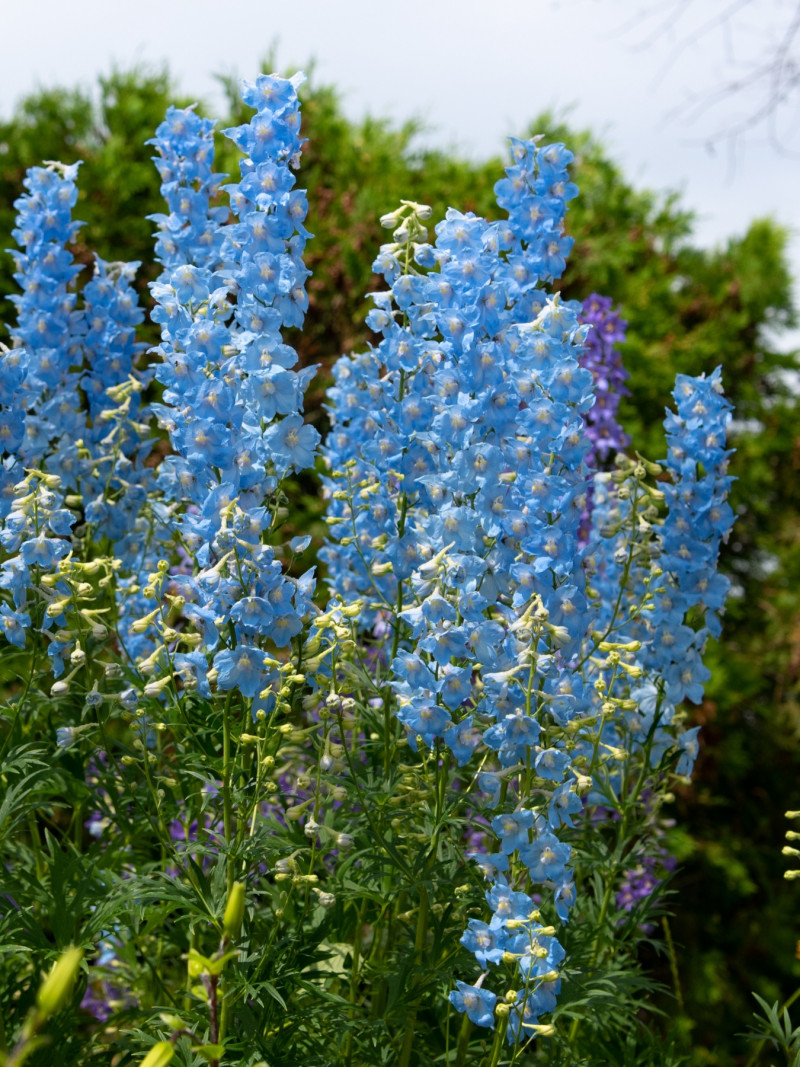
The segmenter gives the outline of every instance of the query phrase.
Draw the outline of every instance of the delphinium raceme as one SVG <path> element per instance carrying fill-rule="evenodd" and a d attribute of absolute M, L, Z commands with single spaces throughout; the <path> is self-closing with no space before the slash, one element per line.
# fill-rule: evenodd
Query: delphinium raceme
<path fill-rule="evenodd" d="M 400 721 L 411 745 L 450 751 L 456 764 L 467 764 L 478 746 L 495 754 L 479 780 L 482 791 L 495 799 L 515 797 L 511 807 L 491 820 L 501 845 L 498 855 L 478 858 L 489 878 L 490 923 L 472 920 L 463 940 L 484 966 L 515 957 L 524 992 L 506 1008 L 511 1041 L 534 1034 L 540 1015 L 554 1008 L 562 950 L 522 886 L 548 883 L 554 891 L 554 909 L 565 919 L 574 895 L 568 867 L 569 850 L 553 832 L 581 807 L 562 728 L 579 707 L 562 696 L 561 722 L 543 713 L 586 629 L 586 606 L 576 538 L 583 503 L 586 450 L 582 413 L 591 403 L 591 375 L 577 364 L 583 335 L 573 308 L 547 299 L 536 286 L 562 269 L 560 229 L 564 201 L 547 193 L 564 185 L 569 154 L 561 147 L 514 142 L 514 163 L 498 189 L 511 221 L 494 225 L 450 209 L 433 246 L 418 243 L 424 213 L 410 203 L 386 221 L 399 229 L 377 262 L 393 291 L 379 295 L 367 321 L 384 336 L 376 353 L 344 361 L 338 368 L 333 430 L 326 458 L 334 471 L 332 531 L 339 544 L 327 552 L 334 591 L 346 601 L 361 593 L 374 610 L 394 611 L 392 682 Z M 475 1023 L 494 1026 L 494 992 L 461 984 L 451 1001 Z M 421 267 L 438 267 L 427 275 L 409 267 L 413 256 Z"/>
<path fill-rule="evenodd" d="M 450 751 L 456 764 L 468 765 L 475 751 L 495 753 L 477 777 L 481 791 L 504 809 L 491 820 L 501 845 L 498 854 L 475 857 L 489 878 L 490 923 L 472 920 L 463 940 L 483 967 L 516 957 L 525 989 L 499 1008 L 511 1041 L 535 1034 L 539 1016 L 554 1008 L 563 949 L 536 925 L 539 915 L 526 886 L 548 884 L 556 913 L 565 921 L 575 894 L 568 866 L 570 850 L 555 834 L 583 809 L 579 793 L 594 789 L 592 804 L 602 802 L 596 778 L 618 782 L 629 759 L 615 724 L 621 719 L 639 726 L 630 687 L 643 677 L 637 636 L 617 633 L 641 615 L 650 596 L 652 555 L 645 529 L 663 495 L 644 480 L 658 468 L 636 464 L 635 475 L 642 487 L 638 509 L 623 508 L 615 544 L 610 530 L 586 572 L 578 548 L 579 525 L 590 487 L 591 430 L 584 434 L 594 383 L 587 367 L 576 309 L 546 298 L 537 285 L 564 268 L 559 232 L 563 212 L 552 192 L 567 189 L 564 149 L 513 142 L 514 163 L 497 190 L 510 224 L 494 224 L 450 210 L 433 246 L 421 243 L 427 211 L 409 202 L 384 220 L 398 230 L 375 264 L 391 287 L 377 296 L 367 322 L 384 336 L 376 350 L 338 362 L 331 398 L 333 428 L 326 447 L 333 545 L 324 552 L 337 601 L 357 609 L 364 623 L 386 630 L 396 711 L 412 749 Z M 452 1002 L 478 1025 L 494 1026 L 496 995 L 480 981 L 475 987 L 460 983 Z M 674 731 L 664 730 L 664 748 L 674 748 Z M 634 579 L 641 565 L 648 572 L 641 587 Z M 585 588 L 587 572 L 596 587 Z"/>
<path fill-rule="evenodd" d="M 304 386 L 312 371 L 295 372 L 296 353 L 282 341 L 281 329 L 301 324 L 305 305 L 305 194 L 293 188 L 301 148 L 296 87 L 302 79 L 263 75 L 243 87 L 244 102 L 257 110 L 251 121 L 227 133 L 244 152 L 240 182 L 226 186 L 233 211 L 215 204 L 221 177 L 213 173 L 213 125 L 190 110 L 170 109 L 153 142 L 170 214 L 155 216 L 162 274 L 152 288 L 162 334 L 154 375 L 164 391 L 151 410 L 168 434 L 171 451 L 157 466 L 146 507 L 138 519 L 139 581 L 131 589 L 119 625 L 134 673 L 121 701 L 138 728 L 138 747 L 121 762 L 143 768 L 152 801 L 156 799 L 153 775 L 168 786 L 170 795 L 145 812 L 162 844 L 166 874 L 197 886 L 195 871 L 223 867 L 228 898 L 242 891 L 237 879 L 259 879 L 266 866 L 247 843 L 260 824 L 282 822 L 284 805 L 270 804 L 271 791 L 283 788 L 264 769 L 285 759 L 290 740 L 281 730 L 287 695 L 300 682 L 292 646 L 310 606 L 314 572 L 297 579 L 287 577 L 276 551 L 287 556 L 298 546 L 282 546 L 278 535 L 282 483 L 287 475 L 312 463 L 318 435 L 301 417 Z M 210 766 L 197 752 L 183 754 L 194 778 L 176 771 L 174 745 L 183 750 L 184 724 L 198 714 L 197 726 L 222 753 Z M 256 752 L 269 751 L 245 802 L 233 799 L 234 781 L 256 745 Z M 212 1042 L 220 1036 L 216 992 L 208 993 Z M 295 773 L 303 771 L 303 757 L 293 760 Z M 108 938 L 104 959 L 117 942 Z"/>
<path fill-rule="evenodd" d="M 618 421 L 618 411 L 621 398 L 629 393 L 624 384 L 628 376 L 619 352 L 615 345 L 624 341 L 627 324 L 613 306 L 610 298 L 592 294 L 582 304 L 580 321 L 590 326 L 580 364 L 591 371 L 594 384 L 595 402 L 585 414 L 586 432 L 592 446 L 587 458 L 589 468 L 601 470 L 606 468 L 613 457 L 626 449 L 631 441 Z M 586 508 L 581 523 L 580 542 L 583 546 L 588 539 L 594 487 L 590 485 L 587 491 Z"/>
<path fill-rule="evenodd" d="M 14 236 L 21 249 L 14 254 L 15 276 L 23 294 L 11 296 L 17 307 L 17 323 L 11 330 L 13 347 L 0 349 L 0 444 L 4 453 L 0 470 L 0 516 L 3 521 L 2 544 L 5 557 L 0 575 L 0 587 L 11 592 L 16 612 L 3 603 L 4 632 L 12 642 L 22 648 L 31 619 L 25 610 L 33 567 L 49 570 L 69 552 L 67 540 L 76 517 L 63 507 L 61 468 L 64 458 L 75 452 L 74 442 L 86 427 L 78 393 L 81 324 L 71 286 L 79 270 L 66 246 L 72 240 L 80 224 L 72 221 L 71 210 L 77 196 L 75 181 L 77 167 L 31 168 L 25 180 L 26 193 L 15 202 L 18 213 Z M 45 460 L 49 461 L 47 475 L 32 472 Z M 47 616 L 35 625 L 53 626 L 53 616 Z"/>
<path fill-rule="evenodd" d="M 162 524 L 180 549 L 180 559 L 155 569 L 143 592 L 152 605 L 135 627 L 153 647 L 138 664 L 150 677 L 143 694 L 169 705 L 195 692 L 201 700 L 212 700 L 212 686 L 223 700 L 227 754 L 233 709 L 247 708 L 274 723 L 277 702 L 295 674 L 291 645 L 309 611 L 313 572 L 296 579 L 286 575 L 271 543 L 279 518 L 281 485 L 286 476 L 312 464 L 319 435 L 302 420 L 303 391 L 313 370 L 295 371 L 296 353 L 282 340 L 281 329 L 301 324 L 305 308 L 305 194 L 294 187 L 300 149 L 298 81 L 263 75 L 243 87 L 243 100 L 258 111 L 250 122 L 226 133 L 245 153 L 239 182 L 226 186 L 234 218 L 223 226 L 207 198 L 190 200 L 194 215 L 177 224 L 183 204 L 175 175 L 188 175 L 208 192 L 210 184 L 210 129 L 190 111 L 171 113 L 155 142 L 165 164 L 165 194 L 174 198 L 167 255 L 159 237 L 165 270 L 153 288 L 162 335 L 156 377 L 165 387 L 161 403 L 153 407 L 175 450 L 158 467 Z M 231 755 L 227 755 L 220 787 L 224 803 L 224 838 L 230 850 L 234 831 L 230 797 Z M 179 264 L 171 247 L 173 239 L 191 261 Z M 234 861 L 229 860 L 229 884 L 234 877 Z"/>
<path fill-rule="evenodd" d="M 642 643 L 635 657 L 643 675 L 631 694 L 637 707 L 625 720 L 640 742 L 648 738 L 654 762 L 672 743 L 676 706 L 686 699 L 699 704 L 709 672 L 701 660 L 707 639 L 721 634 L 721 615 L 729 587 L 728 579 L 716 571 L 720 545 L 732 526 L 733 514 L 727 500 L 731 480 L 727 472 L 729 452 L 725 446 L 731 408 L 722 391 L 719 367 L 710 376 L 678 376 L 674 393 L 677 412 L 668 412 L 664 423 L 669 451 L 662 465 L 672 478 L 647 487 L 643 460 L 618 459 L 617 475 L 598 475 L 595 486 L 595 510 L 591 518 L 596 530 L 607 536 L 593 539 L 591 566 L 599 611 L 598 622 L 605 635 L 616 641 Z M 689 776 L 696 755 L 698 729 L 693 727 L 680 733 L 681 757 L 676 771 Z M 638 537 L 631 536 L 631 523 L 638 528 Z M 663 468 L 649 465 L 657 474 Z"/>
<path fill-rule="evenodd" d="M 207 692 L 205 655 L 213 655 L 216 680 L 222 690 L 236 689 L 249 700 L 256 697 L 276 676 L 264 666 L 263 639 L 283 649 L 299 631 L 311 586 L 311 576 L 297 582 L 284 576 L 271 546 L 261 541 L 275 520 L 276 489 L 284 476 L 311 464 L 319 435 L 301 419 L 302 394 L 310 372 L 293 372 L 296 355 L 282 340 L 280 328 L 300 323 L 305 306 L 303 246 L 308 235 L 302 224 L 306 208 L 304 194 L 295 190 L 290 166 L 299 157 L 298 106 L 294 82 L 263 76 L 243 90 L 245 102 L 260 109 L 251 122 L 228 133 L 249 155 L 242 163 L 242 182 L 228 188 L 237 220 L 221 229 L 220 261 L 214 267 L 185 264 L 172 270 L 169 281 L 153 285 L 162 325 L 161 360 L 155 376 L 166 386 L 162 404 L 154 407 L 176 451 L 161 464 L 158 481 L 169 504 L 167 523 L 198 568 L 194 574 L 173 574 L 170 579 L 185 600 L 184 614 L 198 623 L 202 633 L 193 652 L 179 654 L 177 665 Z"/>
<path fill-rule="evenodd" d="M 618 454 L 615 472 L 596 474 L 586 565 L 597 618 L 586 670 L 586 678 L 614 679 L 615 702 L 603 704 L 597 738 L 582 741 L 584 756 L 591 769 L 594 784 L 587 799 L 592 812 L 612 814 L 601 915 L 606 916 L 614 893 L 618 910 L 629 914 L 637 929 L 652 928 L 645 914 L 658 915 L 657 893 L 674 864 L 663 846 L 663 821 L 659 817 L 669 779 L 665 771 L 689 777 L 698 748 L 698 727 L 686 727 L 686 712 L 676 707 L 686 699 L 699 703 L 708 674 L 701 657 L 709 634 L 717 636 L 728 583 L 716 570 L 720 543 L 730 528 L 733 516 L 726 500 L 729 484 L 725 440 L 731 405 L 723 397 L 718 369 L 711 376 L 678 377 L 674 394 L 678 413 L 668 412 L 665 422 L 669 452 L 662 466 Z M 598 744 L 621 755 L 603 765 L 597 763 Z M 589 963 L 595 963 L 603 947 L 598 934 Z M 671 477 L 652 484 L 649 478 L 666 470 Z M 627 663 L 628 684 L 617 675 Z"/>
<path fill-rule="evenodd" d="M 138 348 L 133 339 L 133 329 L 141 317 L 130 283 L 135 266 L 119 265 L 108 275 L 107 266 L 98 260 L 98 279 L 86 286 L 85 309 L 77 308 L 74 284 L 79 270 L 68 247 L 80 224 L 72 221 L 71 210 L 78 194 L 75 182 L 78 166 L 51 164 L 46 168 L 31 168 L 25 181 L 28 192 L 15 203 L 19 212 L 14 236 L 23 248 L 14 254 L 22 295 L 13 297 L 18 306 L 18 322 L 11 330 L 14 347 L 0 352 L 5 403 L 8 407 L 2 469 L 5 528 L 2 535 L 5 552 L 0 587 L 10 590 L 18 610 L 28 604 L 30 586 L 38 588 L 30 603 L 38 616 L 32 625 L 28 610 L 20 617 L 28 627 L 45 635 L 52 670 L 57 678 L 65 669 L 65 656 L 74 656 L 73 669 L 80 670 L 85 662 L 85 638 L 103 639 L 109 632 L 90 604 L 97 590 L 85 579 L 107 570 L 108 562 L 84 560 L 87 543 L 94 538 L 113 541 L 127 534 L 131 508 L 136 509 L 134 492 L 127 507 L 111 508 L 107 497 L 125 486 L 131 460 L 120 447 L 98 456 L 100 441 L 112 430 L 105 420 L 116 404 L 104 395 L 109 387 L 126 387 Z M 24 648 L 24 634 L 4 604 L 4 616 L 14 628 L 14 643 Z M 86 521 L 79 541 L 73 542 L 73 530 L 81 515 Z"/>
<path fill-rule="evenodd" d="M 14 203 L 18 213 L 13 235 L 21 250 L 12 252 L 15 263 L 15 277 L 23 294 L 10 296 L 17 308 L 17 323 L 11 330 L 13 349 L 3 355 L 4 380 L 15 378 L 14 366 L 22 373 L 12 402 L 18 417 L 24 416 L 25 435 L 13 449 L 30 469 L 48 456 L 51 474 L 60 474 L 59 462 L 73 453 L 75 440 L 81 437 L 86 422 L 79 394 L 82 322 L 73 283 L 80 270 L 67 246 L 72 242 L 81 224 L 72 220 L 71 211 L 77 199 L 76 178 L 79 164 L 30 168 L 24 182 L 27 192 Z"/>
<path fill-rule="evenodd" d="M 218 265 L 222 235 L 221 225 L 228 220 L 229 213 L 227 205 L 215 203 L 224 176 L 213 171 L 214 149 L 214 121 L 198 116 L 193 107 L 183 108 L 170 107 L 151 144 L 156 148 L 155 164 L 162 180 L 161 191 L 169 209 L 167 214 L 160 213 L 150 217 L 157 224 L 156 257 L 163 267 L 160 282 L 167 282 L 169 274 L 178 267 L 186 265 L 214 268 Z"/>

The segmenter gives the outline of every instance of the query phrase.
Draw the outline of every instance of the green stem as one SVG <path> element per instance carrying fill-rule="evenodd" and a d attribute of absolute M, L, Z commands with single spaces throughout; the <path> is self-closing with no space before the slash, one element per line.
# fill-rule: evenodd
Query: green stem
<path fill-rule="evenodd" d="M 682 994 L 676 956 L 675 949 L 668 920 L 666 916 L 662 916 L 662 924 L 670 962 L 670 966 L 675 994 L 679 1010 L 683 1013 L 685 1009 Z"/>
<path fill-rule="evenodd" d="M 353 938 L 352 961 L 349 994 L 349 1001 L 352 1007 L 350 1020 L 354 1021 L 355 1017 L 361 950 L 363 923 L 363 915 L 365 904 L 362 900 L 356 912 L 356 925 Z M 352 1025 L 348 1032 L 345 1045 L 345 1059 L 346 1067 L 351 1067 L 352 1061 L 354 1035 Z"/>
<path fill-rule="evenodd" d="M 495 1032 L 490 1061 L 488 1067 L 497 1067 L 503 1048 L 503 1044 L 509 1017 L 505 1016 L 498 1021 L 495 1028 Z"/>
<path fill-rule="evenodd" d="M 231 790 L 232 769 L 231 764 L 231 720 L 230 713 L 234 690 L 230 690 L 223 711 L 223 773 L 222 786 L 224 831 L 226 843 L 229 851 L 227 861 L 227 894 L 231 893 L 235 879 L 235 858 L 231 847 L 232 843 L 233 809 Z"/>
<path fill-rule="evenodd" d="M 419 910 L 417 914 L 417 920 L 414 949 L 415 963 L 417 967 L 422 965 L 425 953 L 429 907 L 427 890 L 423 884 L 420 893 Z M 403 1045 L 397 1067 L 409 1067 L 416 1025 L 416 1009 L 412 1008 L 406 1023 Z M 414 983 L 418 980 L 418 975 Z"/>
<path fill-rule="evenodd" d="M 460 1026 L 457 1041 L 456 1058 L 454 1067 L 464 1067 L 468 1053 L 469 1041 L 472 1029 L 472 1024 L 467 1014 L 465 1013 Z"/>

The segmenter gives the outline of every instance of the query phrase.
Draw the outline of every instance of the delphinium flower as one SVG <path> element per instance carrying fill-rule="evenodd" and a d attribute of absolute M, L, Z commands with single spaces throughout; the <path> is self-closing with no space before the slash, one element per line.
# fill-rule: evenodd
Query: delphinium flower
<path fill-rule="evenodd" d="M 563 267 L 558 245 L 563 202 L 548 210 L 546 162 L 566 164 L 565 152 L 515 144 L 514 184 L 501 188 L 514 220 L 518 197 L 544 232 L 540 241 L 526 228 L 524 247 L 509 224 L 496 224 L 449 209 L 434 245 L 418 244 L 425 212 L 411 204 L 386 220 L 399 229 L 376 263 L 393 289 L 377 296 L 368 322 L 384 336 L 376 353 L 342 362 L 331 398 L 335 405 L 333 438 L 326 455 L 334 475 L 328 484 L 333 499 L 332 534 L 345 549 L 343 562 L 329 549 L 333 589 L 346 600 L 362 594 L 376 606 L 395 608 L 405 633 L 391 665 L 398 715 L 412 747 L 446 744 L 458 764 L 467 764 L 478 745 L 494 753 L 494 769 L 478 776 L 487 795 L 499 795 L 503 782 L 513 783 L 518 807 L 491 820 L 504 860 L 486 895 L 499 945 L 516 956 L 526 991 L 525 1018 L 552 1010 L 558 978 L 552 965 L 534 976 L 517 930 L 528 923 L 527 948 L 542 932 L 531 896 L 513 887 L 516 880 L 554 887 L 554 908 L 565 919 L 575 895 L 568 866 L 570 850 L 553 832 L 580 807 L 561 728 L 578 709 L 576 700 L 557 724 L 535 691 L 556 691 L 588 625 L 576 536 L 584 499 L 586 440 L 581 413 L 591 405 L 592 376 L 577 363 L 584 334 L 573 307 L 548 299 L 535 287 Z M 551 803 L 533 805 L 530 790 L 533 780 Z M 405 267 L 412 255 L 429 273 L 410 272 Z M 469 1007 L 460 992 L 451 998 L 460 1011 Z M 493 962 L 476 940 L 478 960 Z M 525 271 L 513 258 L 526 252 Z"/>
<path fill-rule="evenodd" d="M 266 538 L 273 523 L 278 484 L 288 474 L 312 464 L 319 435 L 301 417 L 304 387 L 313 370 L 293 371 L 297 353 L 283 342 L 281 328 L 300 324 L 306 305 L 302 252 L 308 234 L 303 225 L 306 208 L 305 194 L 293 188 L 300 150 L 297 86 L 301 79 L 262 75 L 253 83 L 244 83 L 243 100 L 258 111 L 250 122 L 226 133 L 245 152 L 240 183 L 228 186 L 234 218 L 208 244 L 219 249 L 218 263 L 198 253 L 198 262 L 179 265 L 152 287 L 158 306 L 154 316 L 162 325 L 161 363 L 155 373 L 166 389 L 156 412 L 176 452 L 161 463 L 157 480 L 168 506 L 165 524 L 193 558 L 193 574 L 171 573 L 168 583 L 182 597 L 182 613 L 200 632 L 190 651 L 174 659 L 191 683 L 207 689 L 205 655 L 212 655 L 216 682 L 220 690 L 238 689 L 246 698 L 255 698 L 279 676 L 264 664 L 264 641 L 283 649 L 300 630 L 313 585 L 311 574 L 296 580 L 286 577 Z"/>
<path fill-rule="evenodd" d="M 3 377 L 20 378 L 13 404 L 18 412 L 25 412 L 25 438 L 13 449 L 27 468 L 35 466 L 46 454 L 50 459 L 50 473 L 58 473 L 61 459 L 72 454 L 73 442 L 82 436 L 85 423 L 79 392 L 79 368 L 83 358 L 80 343 L 83 323 L 71 285 L 80 270 L 67 247 L 82 223 L 72 221 L 71 210 L 77 200 L 76 180 L 78 165 L 52 164 L 45 168 L 32 167 L 23 182 L 27 191 L 15 203 L 18 213 L 13 235 L 21 250 L 12 252 L 16 267 L 14 276 L 23 292 L 10 298 L 17 306 L 17 324 L 11 328 L 13 348 L 3 354 Z"/>
<path fill-rule="evenodd" d="M 76 503 L 80 500 L 86 521 L 82 539 L 118 547 L 129 532 L 145 494 L 143 461 L 149 429 L 140 420 L 136 397 L 143 384 L 134 380 L 134 360 L 143 348 L 134 341 L 135 326 L 143 318 L 132 285 L 136 264 L 107 264 L 97 259 L 94 278 L 83 290 L 83 308 L 77 307 L 74 285 L 78 270 L 67 247 L 80 224 L 70 218 L 77 195 L 75 180 L 78 167 L 51 163 L 47 168 L 31 168 L 25 181 L 28 192 L 17 201 L 18 217 L 14 235 L 23 250 L 15 253 L 16 279 L 24 292 L 15 298 L 19 317 L 11 332 L 15 348 L 0 351 L 3 405 L 9 407 L 4 440 L 2 511 L 7 549 L 16 541 L 21 553 L 6 560 L 0 584 L 12 590 L 16 601 L 25 600 L 25 583 L 33 574 L 21 530 L 49 544 L 37 551 L 36 576 L 64 560 L 42 605 L 44 633 L 58 627 L 48 646 L 56 676 L 63 672 L 66 654 L 82 655 L 59 604 L 74 605 L 73 595 L 85 575 L 79 572 L 80 554 L 69 560 Z M 81 610 L 91 610 L 83 589 Z"/>
<path fill-rule="evenodd" d="M 78 168 L 52 164 L 46 168 L 32 167 L 23 181 L 27 192 L 14 203 L 18 213 L 13 235 L 21 250 L 12 253 L 22 294 L 10 297 L 17 305 L 17 324 L 11 327 L 13 347 L 0 349 L 0 446 L 4 453 L 0 469 L 0 539 L 5 557 L 0 570 L 0 588 L 10 593 L 11 603 L 2 605 L 2 632 L 11 643 L 23 649 L 31 626 L 46 635 L 54 674 L 62 674 L 70 643 L 59 638 L 65 624 L 64 609 L 71 604 L 71 590 L 66 581 L 58 581 L 43 593 L 42 577 L 50 579 L 70 552 L 72 528 L 78 517 L 64 506 L 64 494 L 75 486 L 73 459 L 86 422 L 78 390 L 83 322 L 71 287 L 79 270 L 67 248 L 80 224 L 72 221 L 71 210 L 77 197 L 75 179 Z"/>
<path fill-rule="evenodd" d="M 496 186 L 499 204 L 509 212 L 508 222 L 489 225 L 484 220 L 449 209 L 446 232 L 435 247 L 421 242 L 430 211 L 408 202 L 382 220 L 388 228 L 398 227 L 393 244 L 383 246 L 374 266 L 391 288 L 374 296 L 375 305 L 366 322 L 383 335 L 379 348 L 362 355 L 341 358 L 334 367 L 335 386 L 329 393 L 332 426 L 323 452 L 327 466 L 361 488 L 355 513 L 346 499 L 341 478 L 325 483 L 331 498 L 329 521 L 338 544 L 323 553 L 332 589 L 348 601 L 375 589 L 393 609 L 398 579 L 407 578 L 419 552 L 414 538 L 407 533 L 403 511 L 425 507 L 431 491 L 419 480 L 431 471 L 426 420 L 443 390 L 455 402 L 466 396 L 458 375 L 449 373 L 448 357 L 465 351 L 478 389 L 492 390 L 502 378 L 503 328 L 535 319 L 544 306 L 546 297 L 538 285 L 559 275 L 572 240 L 562 234 L 566 200 L 578 193 L 566 170 L 572 156 L 561 144 L 539 149 L 534 141 L 511 140 L 512 163 Z M 471 433 L 472 412 L 459 410 L 453 413 L 457 432 Z M 440 268 L 429 276 L 419 271 L 435 266 Z"/>
<path fill-rule="evenodd" d="M 584 351 L 580 360 L 581 364 L 592 372 L 595 390 L 595 403 L 586 413 L 587 434 L 593 445 L 587 459 L 589 466 L 599 469 L 612 454 L 626 449 L 630 440 L 617 420 L 620 399 L 629 393 L 623 382 L 629 377 L 616 345 L 624 341 L 627 323 L 613 307 L 610 298 L 592 294 L 583 302 L 580 320 L 592 327 L 586 337 Z"/>
<path fill-rule="evenodd" d="M 672 477 L 648 488 L 642 460 L 618 459 L 618 474 L 596 476 L 592 520 L 595 533 L 589 551 L 592 589 L 596 598 L 598 627 L 608 639 L 633 648 L 628 658 L 638 666 L 641 676 L 628 691 L 634 706 L 605 725 L 603 739 L 609 746 L 649 746 L 651 763 L 655 766 L 667 750 L 678 746 L 677 774 L 690 775 L 698 747 L 698 727 L 681 730 L 676 706 L 686 699 L 699 703 L 709 674 L 701 659 L 709 636 L 720 636 L 720 615 L 730 584 L 716 569 L 720 545 L 734 519 L 726 499 L 731 480 L 727 473 L 726 429 L 731 409 L 722 392 L 719 368 L 709 376 L 678 376 L 674 393 L 678 413 L 668 413 L 665 423 L 669 453 L 662 466 Z M 652 471 L 660 474 L 661 467 L 650 465 Z M 666 514 L 659 518 L 666 502 Z"/>
<path fill-rule="evenodd" d="M 14 275 L 23 292 L 10 298 L 17 304 L 17 324 L 11 327 L 13 348 L 0 347 L 0 526 L 6 558 L 0 574 L 0 587 L 10 591 L 15 609 L 4 606 L 3 633 L 15 644 L 23 648 L 30 616 L 27 611 L 29 582 L 68 553 L 68 538 L 76 517 L 62 507 L 65 488 L 59 472 L 65 458 L 75 453 L 74 440 L 80 437 L 85 426 L 78 390 L 78 373 L 74 366 L 82 361 L 79 340 L 83 325 L 70 287 L 79 270 L 66 246 L 81 224 L 72 221 L 71 210 L 77 196 L 75 181 L 78 166 L 64 167 L 54 164 L 46 168 L 31 168 L 24 181 L 27 192 L 14 203 L 18 213 L 13 234 L 21 250 L 13 252 L 16 270 Z M 29 473 L 46 459 L 49 473 L 44 480 Z"/>
<path fill-rule="evenodd" d="M 65 612 L 72 607 L 72 590 L 66 580 L 66 574 L 59 576 L 59 564 L 71 553 L 70 535 L 77 516 L 61 506 L 61 481 L 58 475 L 48 475 L 34 468 L 16 486 L 12 506 L 0 530 L 0 542 L 5 558 L 0 566 L 0 589 L 10 594 L 12 607 L 4 603 L 0 608 L 0 631 L 11 644 L 24 649 L 28 631 L 34 624 L 48 640 L 53 672 L 57 677 L 65 669 L 64 658 L 72 643 L 72 634 L 65 640 L 61 635 L 66 622 Z M 45 592 L 42 582 L 44 576 L 52 580 Z M 36 617 L 33 624 L 31 611 Z M 35 587 L 39 592 L 31 594 Z"/>
<path fill-rule="evenodd" d="M 83 432 L 83 444 L 88 452 L 79 474 L 86 520 L 93 540 L 108 540 L 127 571 L 133 570 L 141 547 L 140 511 L 147 497 L 153 471 L 144 465 L 152 446 L 147 412 L 141 408 L 140 396 L 151 375 L 137 366 L 137 360 L 147 346 L 135 340 L 135 328 L 145 318 L 133 285 L 139 263 L 107 263 L 96 256 L 93 277 L 83 289 L 85 331 L 82 340 L 87 367 L 80 383 L 87 397 L 89 421 Z"/>
<path fill-rule="evenodd" d="M 664 699 L 673 705 L 687 699 L 699 704 L 710 673 L 701 660 L 708 637 L 720 637 L 721 617 L 731 582 L 716 570 L 719 550 L 733 523 L 733 513 L 726 500 L 732 479 L 727 473 L 730 451 L 726 449 L 726 429 L 730 420 L 731 405 L 722 392 L 720 367 L 711 374 L 694 377 L 678 375 L 673 395 L 678 412 L 668 412 L 665 422 L 668 450 L 664 464 L 674 481 L 663 486 L 668 510 L 659 534 L 662 592 L 655 592 L 653 611 L 648 615 L 649 631 L 642 655 L 643 666 L 656 677 L 664 680 Z M 697 729 L 693 728 L 682 733 L 682 754 L 677 773 L 689 775 L 697 752 Z"/>
<path fill-rule="evenodd" d="M 155 138 L 147 143 L 155 145 L 158 155 L 153 158 L 162 181 L 161 192 L 168 205 L 169 213 L 150 216 L 157 225 L 156 257 L 163 267 L 162 281 L 172 271 L 184 265 L 217 267 L 222 237 L 221 225 L 227 221 L 229 213 L 227 205 L 213 204 L 224 176 L 213 172 L 214 146 L 214 122 L 197 115 L 193 106 L 182 109 L 170 107 L 163 122 L 157 128 Z"/>
<path fill-rule="evenodd" d="M 626 869 L 616 895 L 617 906 L 620 910 L 629 911 L 633 910 L 639 902 L 649 900 L 663 882 L 667 874 L 674 870 L 676 863 L 675 858 L 664 847 L 659 847 L 655 854 L 644 855 L 636 866 Z"/>
<path fill-rule="evenodd" d="M 137 997 L 131 991 L 125 966 L 120 958 L 121 942 L 119 936 L 110 933 L 97 943 L 97 957 L 92 960 L 86 990 L 81 1001 L 81 1008 L 102 1023 L 108 1022 L 117 1012 L 136 1006 L 138 1002 Z"/>

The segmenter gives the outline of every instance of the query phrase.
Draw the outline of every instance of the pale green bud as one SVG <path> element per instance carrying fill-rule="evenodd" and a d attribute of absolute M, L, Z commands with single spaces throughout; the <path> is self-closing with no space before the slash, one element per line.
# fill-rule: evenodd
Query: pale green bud
<path fill-rule="evenodd" d="M 175 1047 L 170 1041 L 162 1041 L 155 1044 L 141 1063 L 139 1067 L 166 1067 L 172 1060 L 175 1054 Z"/>
<path fill-rule="evenodd" d="M 65 1005 L 71 994 L 73 985 L 79 969 L 83 956 L 82 950 L 75 946 L 70 946 L 62 954 L 56 962 L 38 990 L 36 1003 L 41 1017 L 45 1019 L 57 1012 Z"/>
<path fill-rule="evenodd" d="M 223 927 L 225 935 L 231 939 L 237 938 L 240 932 L 245 912 L 245 887 L 243 883 L 237 881 L 230 889 L 223 919 Z"/>

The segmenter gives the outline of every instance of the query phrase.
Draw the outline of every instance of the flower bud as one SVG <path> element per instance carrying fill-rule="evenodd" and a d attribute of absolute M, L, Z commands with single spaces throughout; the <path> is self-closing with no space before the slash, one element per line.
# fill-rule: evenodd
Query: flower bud
<path fill-rule="evenodd" d="M 162 1041 L 157 1043 L 152 1047 L 143 1061 L 141 1062 L 140 1067 L 167 1067 L 175 1055 L 175 1047 L 170 1041 Z"/>
<path fill-rule="evenodd" d="M 529 1030 L 539 1037 L 547 1037 L 554 1036 L 556 1032 L 556 1028 L 551 1024 L 526 1024 L 525 1028 Z"/>
<path fill-rule="evenodd" d="M 169 686 L 172 680 L 171 676 L 168 675 L 156 681 L 145 684 L 144 693 L 146 697 L 156 697 Z"/>
<path fill-rule="evenodd" d="M 38 990 L 36 1003 L 41 1018 L 46 1019 L 58 1011 L 65 1005 L 71 994 L 73 985 L 79 969 L 83 956 L 82 950 L 75 946 L 70 946 L 62 954 L 56 962 Z"/>
<path fill-rule="evenodd" d="M 230 889 L 223 919 L 224 934 L 231 939 L 237 938 L 241 929 L 245 911 L 245 887 L 243 883 L 237 881 Z"/>
<path fill-rule="evenodd" d="M 582 775 L 576 775 L 576 791 L 579 796 L 583 796 L 589 793 L 593 785 L 593 781 L 590 776 Z"/>
<path fill-rule="evenodd" d="M 159 609 L 157 609 L 147 615 L 133 622 L 131 629 L 134 633 L 139 634 L 145 633 L 159 613 Z M 144 595 L 147 595 L 146 590 Z"/>

